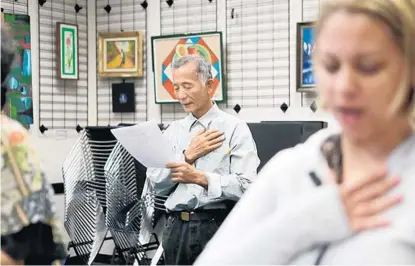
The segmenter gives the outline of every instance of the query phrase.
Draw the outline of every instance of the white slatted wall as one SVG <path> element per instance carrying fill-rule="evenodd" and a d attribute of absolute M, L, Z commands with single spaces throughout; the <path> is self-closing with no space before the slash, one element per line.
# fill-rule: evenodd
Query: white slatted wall
<path fill-rule="evenodd" d="M 161 0 L 161 35 L 208 32 L 217 30 L 217 0 L 208 1 L 210 0 L 175 0 L 171 7 L 167 4 L 166 0 Z M 180 104 L 161 104 L 161 117 L 162 123 L 167 124 L 175 120 L 185 117 L 186 114 Z"/>
<path fill-rule="evenodd" d="M 305 22 L 311 21 L 315 21 L 318 17 L 319 14 L 320 0 L 302 0 L 302 11 L 303 17 L 302 21 L 307 21 Z M 315 94 L 311 93 L 302 93 L 302 97 L 301 95 L 302 100 L 301 102 L 303 107 L 309 107 L 314 102 L 316 97 Z"/>
<path fill-rule="evenodd" d="M 263 107 L 277 107 L 285 103 L 290 105 L 290 47 L 290 0 L 227 0 L 227 68 L 228 90 L 228 107 L 232 108 L 238 103 L 242 108 Z"/>
<path fill-rule="evenodd" d="M 87 0 L 54 0 L 52 1 L 46 1 L 43 5 L 38 7 L 39 15 L 39 67 L 40 71 L 39 78 L 39 126 L 43 125 L 47 128 L 52 129 L 75 129 L 79 124 L 82 128 L 88 125 L 88 100 L 87 93 L 88 89 L 87 82 L 88 61 L 87 52 Z M 79 80 L 62 80 L 57 78 L 56 71 L 56 48 L 55 41 L 56 22 L 64 22 L 78 25 L 79 49 Z M 77 14 L 74 8 L 77 3 L 82 8 Z"/>
<path fill-rule="evenodd" d="M 1 0 L 1 11 L 5 13 L 18 14 L 28 14 L 28 0 L 21 0 L 17 1 L 13 0 Z"/>
<path fill-rule="evenodd" d="M 97 32 L 113 32 L 115 33 L 123 31 L 139 31 L 143 33 L 143 42 L 144 46 L 143 53 L 143 63 L 144 73 L 143 77 L 133 78 L 126 78 L 125 82 L 135 82 L 135 96 L 136 108 L 135 113 L 112 113 L 112 83 L 122 83 L 122 78 L 99 78 L 97 72 L 97 119 L 98 125 L 116 125 L 120 123 L 136 123 L 140 121 L 146 121 L 147 117 L 147 89 L 146 78 L 147 72 L 146 55 L 147 51 L 146 38 L 146 18 L 147 14 L 145 9 L 140 4 L 144 1 L 132 0 L 96 0 L 96 24 Z M 111 10 L 108 14 L 104 8 L 107 4 L 111 6 Z M 97 47 L 97 57 L 98 55 L 98 45 Z"/>

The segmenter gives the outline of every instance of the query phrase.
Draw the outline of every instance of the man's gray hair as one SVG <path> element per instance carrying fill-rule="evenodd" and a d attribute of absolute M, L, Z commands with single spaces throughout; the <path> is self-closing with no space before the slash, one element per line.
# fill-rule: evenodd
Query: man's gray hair
<path fill-rule="evenodd" d="M 188 63 L 194 62 L 196 65 L 196 71 L 199 78 L 202 83 L 205 84 L 208 80 L 212 78 L 211 69 L 211 65 L 209 61 L 202 56 L 198 55 L 185 55 L 173 63 L 172 67 L 173 69 L 177 69 Z"/>

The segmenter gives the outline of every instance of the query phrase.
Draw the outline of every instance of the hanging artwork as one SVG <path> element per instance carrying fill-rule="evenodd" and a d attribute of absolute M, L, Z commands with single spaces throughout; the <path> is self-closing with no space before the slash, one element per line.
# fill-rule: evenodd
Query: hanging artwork
<path fill-rule="evenodd" d="M 213 82 L 213 86 L 212 99 L 217 102 L 221 102 L 225 101 L 225 84 L 223 73 L 223 65 L 222 36 L 221 32 L 214 32 L 210 33 L 201 33 L 189 35 L 180 35 L 160 36 L 152 37 L 153 68 L 155 92 L 155 103 L 174 103 L 178 101 L 173 88 L 172 71 L 172 64 L 181 57 L 188 54 L 197 54 L 202 56 L 208 60 L 212 65 L 211 70 Z"/>
<path fill-rule="evenodd" d="M 33 112 L 32 89 L 32 66 L 31 49 L 30 26 L 30 17 L 27 15 L 2 13 L 2 20 L 4 24 L 2 26 L 6 28 L 15 42 L 16 52 L 15 60 L 8 77 L 8 88 L 7 99 L 4 111 L 6 115 L 26 126 L 33 124 Z"/>
<path fill-rule="evenodd" d="M 312 22 L 302 22 L 297 24 L 297 91 L 302 92 L 315 92 L 315 79 L 313 70 L 312 59 L 312 54 L 315 45 L 314 40 L 314 30 Z"/>
<path fill-rule="evenodd" d="M 99 33 L 98 47 L 99 77 L 136 77 L 143 76 L 143 39 L 141 32 L 122 32 L 120 33 Z"/>
<path fill-rule="evenodd" d="M 78 79 L 79 74 L 78 71 L 78 26 L 73 24 L 69 24 L 60 22 L 56 22 L 56 46 L 57 68 L 57 76 L 62 79 Z"/>
<path fill-rule="evenodd" d="M 135 87 L 134 83 L 128 83 L 124 82 L 122 83 L 112 84 L 112 111 L 115 113 L 134 113 L 135 111 Z"/>

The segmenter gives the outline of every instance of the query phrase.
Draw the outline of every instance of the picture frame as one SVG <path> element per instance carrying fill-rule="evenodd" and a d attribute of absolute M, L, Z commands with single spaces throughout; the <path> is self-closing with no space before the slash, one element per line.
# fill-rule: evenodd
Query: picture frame
<path fill-rule="evenodd" d="M 224 72 L 224 66 L 223 45 L 222 32 L 217 31 L 213 32 L 156 36 L 151 37 L 152 49 L 152 63 L 155 97 L 155 104 L 178 103 L 174 90 L 172 78 L 172 65 L 175 60 L 186 54 L 198 54 L 203 56 L 209 60 L 212 65 L 213 92 L 211 96 L 213 101 L 220 103 L 226 101 L 226 82 Z"/>
<path fill-rule="evenodd" d="M 315 86 L 315 78 L 313 70 L 312 59 L 312 53 L 315 47 L 314 40 L 314 22 L 301 22 L 297 24 L 297 28 L 296 55 L 297 59 L 296 74 L 296 87 L 298 92 L 309 92 L 316 93 Z"/>
<path fill-rule="evenodd" d="M 4 82 L 7 96 L 5 104 L 2 111 L 4 114 L 12 119 L 17 121 L 26 128 L 29 128 L 34 123 L 33 98 L 33 70 L 31 29 L 31 16 L 24 14 L 13 14 L 2 11 L 1 16 L 2 26 L 10 35 L 15 45 L 13 47 L 15 54 L 14 62 L 11 66 L 9 74 Z"/>
<path fill-rule="evenodd" d="M 119 77 L 123 78 L 132 77 L 143 77 L 143 34 L 137 30 L 132 32 L 106 33 L 98 33 L 98 73 L 99 77 Z"/>
<path fill-rule="evenodd" d="M 63 79 L 70 79 L 75 80 L 79 79 L 79 56 L 78 49 L 79 45 L 78 34 L 78 25 L 60 22 L 56 22 L 56 50 L 57 66 L 56 64 L 57 74 L 58 78 Z"/>
<path fill-rule="evenodd" d="M 133 113 L 136 111 L 135 92 L 135 84 L 132 82 L 124 82 L 120 83 L 113 83 L 112 86 L 112 112 L 115 113 Z"/>

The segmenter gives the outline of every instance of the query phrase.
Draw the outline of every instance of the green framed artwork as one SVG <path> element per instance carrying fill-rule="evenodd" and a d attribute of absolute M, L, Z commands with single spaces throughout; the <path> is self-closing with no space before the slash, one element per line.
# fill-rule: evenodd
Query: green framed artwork
<path fill-rule="evenodd" d="M 155 96 L 155 101 L 157 104 L 168 103 L 177 103 L 178 101 L 174 91 L 172 76 L 172 64 L 181 57 L 188 54 L 195 54 L 205 57 L 211 64 L 211 71 L 213 83 L 212 99 L 218 103 L 226 101 L 226 84 L 223 72 L 223 53 L 222 32 L 206 32 L 204 33 L 196 33 L 184 35 L 170 35 L 156 36 L 151 38 L 152 42 L 153 68 Z"/>
<path fill-rule="evenodd" d="M 63 23 L 58 21 L 56 24 L 56 38 L 57 76 L 61 79 L 75 79 L 75 80 L 79 78 L 78 63 L 79 56 L 78 51 L 78 26 L 74 24 Z"/>

